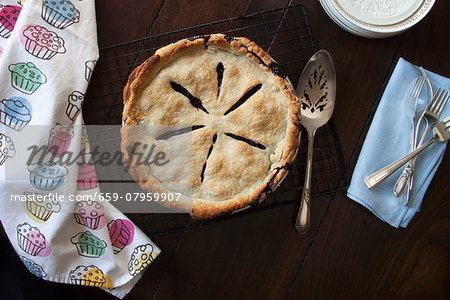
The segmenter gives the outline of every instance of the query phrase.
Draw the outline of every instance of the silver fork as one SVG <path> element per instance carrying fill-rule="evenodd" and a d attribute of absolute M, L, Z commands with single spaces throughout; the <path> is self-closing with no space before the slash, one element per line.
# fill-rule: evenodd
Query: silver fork
<path fill-rule="evenodd" d="M 426 77 L 422 76 L 421 77 L 417 77 L 417 78 L 410 93 L 408 100 L 408 116 L 410 117 L 411 123 L 411 151 L 414 150 L 416 137 L 415 135 L 416 125 L 415 120 L 416 122 L 416 117 L 418 110 L 418 104 L 420 93 L 421 95 L 422 88 L 425 82 L 425 78 Z"/>
<path fill-rule="evenodd" d="M 418 113 L 418 107 L 419 97 L 421 93 L 425 80 L 426 73 L 422 72 L 422 76 L 416 78 L 414 82 L 413 86 L 408 97 L 408 101 L 405 104 L 405 108 L 406 114 L 410 120 L 411 133 L 410 138 L 410 151 L 413 151 L 415 149 L 416 141 L 416 117 Z M 403 171 L 399 177 L 394 187 L 393 192 L 394 196 L 397 197 L 401 196 L 405 190 L 410 178 L 412 168 L 409 163 Z M 419 113 L 422 114 L 422 109 Z"/>
<path fill-rule="evenodd" d="M 408 98 L 408 100 L 405 104 L 405 108 L 406 114 L 410 120 L 411 124 L 410 151 L 412 151 L 415 149 L 417 140 L 416 131 L 416 124 L 417 116 L 422 114 L 425 108 L 419 107 L 419 100 L 422 88 L 425 82 L 427 83 L 428 90 L 430 94 L 430 99 L 432 99 L 432 89 L 431 84 L 426 73 L 422 67 L 420 67 L 420 71 L 422 76 L 416 78 Z M 403 193 L 408 185 L 408 191 L 409 191 L 410 181 L 411 175 L 413 171 L 414 167 L 409 163 L 408 163 L 394 186 L 393 193 L 395 197 L 400 197 Z M 408 194 L 406 198 L 409 198 Z"/>
<path fill-rule="evenodd" d="M 422 151 L 428 147 L 436 141 L 443 142 L 447 141 L 450 137 L 450 115 L 436 125 L 433 129 L 434 136 L 427 142 L 402 158 L 379 170 L 366 177 L 364 180 L 368 188 L 372 189 L 391 175 L 403 165 L 407 162 L 415 157 Z"/>
<path fill-rule="evenodd" d="M 433 98 L 422 115 L 418 123 L 416 130 L 416 136 L 417 138 L 421 120 L 424 120 L 426 123 L 426 127 L 419 142 L 420 143 L 416 146 L 420 146 L 424 141 L 427 135 L 430 128 L 439 121 L 440 116 L 447 102 L 450 97 L 449 93 L 446 90 L 439 88 L 434 95 Z"/>
<path fill-rule="evenodd" d="M 444 108 L 450 96 L 446 90 L 439 88 L 434 95 L 432 99 L 420 118 L 416 127 L 415 138 L 416 143 L 417 141 L 421 123 L 422 119 L 426 122 L 426 126 L 424 131 L 418 143 L 414 148 L 421 146 L 427 136 L 430 129 L 433 125 L 437 123 Z M 414 176 L 414 170 L 416 159 L 417 158 L 413 158 L 408 164 L 404 171 L 407 177 L 408 186 L 407 195 L 401 200 L 402 204 L 407 205 L 410 199 L 412 192 L 413 182 Z"/>

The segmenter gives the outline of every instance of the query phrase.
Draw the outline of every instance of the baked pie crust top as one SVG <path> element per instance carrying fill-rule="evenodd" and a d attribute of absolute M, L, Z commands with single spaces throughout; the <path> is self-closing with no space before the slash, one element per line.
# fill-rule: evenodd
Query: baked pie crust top
<path fill-rule="evenodd" d="M 290 163 L 294 160 L 299 143 L 299 132 L 300 102 L 287 81 L 268 54 L 248 39 L 231 37 L 220 34 L 214 34 L 186 39 L 162 48 L 133 71 L 124 90 L 124 106 L 123 118 L 125 125 L 177 125 L 187 128 L 192 135 L 192 194 L 181 196 L 191 201 L 193 218 L 210 218 L 261 201 L 279 184 L 286 174 Z M 129 171 L 145 191 L 178 192 L 169 189 L 153 175 L 150 169 L 144 166 L 132 165 Z M 132 138 L 124 136 L 122 143 L 125 160 L 127 155 L 125 150 Z"/>

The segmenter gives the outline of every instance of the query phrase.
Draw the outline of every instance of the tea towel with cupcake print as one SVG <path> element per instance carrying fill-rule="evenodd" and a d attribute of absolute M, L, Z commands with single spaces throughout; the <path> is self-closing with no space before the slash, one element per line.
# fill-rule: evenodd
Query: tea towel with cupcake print
<path fill-rule="evenodd" d="M 21 153 L 32 145 L 43 145 L 55 157 L 60 157 L 67 151 L 89 153 L 89 143 L 82 119 L 81 105 L 98 56 L 94 1 L 44 0 L 11 1 L 0 0 L 0 71 L 2 75 L 0 86 L 0 218 L 8 237 L 27 269 L 36 276 L 51 281 L 102 288 L 120 298 L 124 297 L 155 258 L 161 251 L 133 223 L 109 203 L 92 200 L 72 202 L 62 202 L 47 196 L 53 192 L 88 195 L 99 191 L 94 165 L 84 162 L 68 166 L 49 161 L 26 164 L 19 159 Z M 20 204 L 10 202 L 10 194 L 19 194 L 22 200 Z M 45 130 L 31 130 L 45 124 Z M 20 176 L 27 180 L 14 180 Z"/>

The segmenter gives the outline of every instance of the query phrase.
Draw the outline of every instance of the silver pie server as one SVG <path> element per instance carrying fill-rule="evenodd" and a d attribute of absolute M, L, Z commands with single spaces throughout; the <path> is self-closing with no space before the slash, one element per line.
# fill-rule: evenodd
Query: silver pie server
<path fill-rule="evenodd" d="M 334 65 L 330 54 L 324 50 L 320 50 L 313 55 L 305 67 L 300 78 L 296 91 L 297 96 L 301 101 L 301 123 L 307 131 L 308 139 L 306 171 L 304 184 L 300 207 L 295 224 L 296 229 L 302 234 L 306 233 L 309 228 L 310 220 L 310 201 L 311 179 L 314 139 L 315 133 L 317 129 L 327 123 L 331 117 L 334 109 L 336 90 L 336 79 Z"/>

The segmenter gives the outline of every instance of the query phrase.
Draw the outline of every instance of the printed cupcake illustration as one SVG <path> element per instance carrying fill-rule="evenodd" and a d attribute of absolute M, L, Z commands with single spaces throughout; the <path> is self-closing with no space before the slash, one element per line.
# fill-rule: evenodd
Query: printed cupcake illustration
<path fill-rule="evenodd" d="M 86 128 L 83 124 L 82 128 L 81 141 L 80 152 L 85 154 L 88 153 L 89 149 L 89 142 L 87 134 Z"/>
<path fill-rule="evenodd" d="M 20 63 L 10 65 L 9 70 L 11 73 L 11 83 L 14 88 L 22 92 L 30 95 L 34 93 L 40 86 L 42 84 L 46 83 L 47 79 L 45 75 L 31 62 L 18 62 Z"/>
<path fill-rule="evenodd" d="M 106 242 L 100 239 L 95 236 L 89 231 L 81 232 L 76 235 L 77 236 L 72 237 L 71 242 L 77 247 L 78 253 L 82 256 L 93 258 L 97 258 L 105 253 L 105 249 L 107 245 Z"/>
<path fill-rule="evenodd" d="M 93 71 L 97 62 L 96 60 L 89 60 L 91 61 L 86 61 L 85 66 L 85 77 L 87 81 L 90 81 L 92 74 Z"/>
<path fill-rule="evenodd" d="M 45 278 L 47 275 L 41 266 L 34 262 L 34 261 L 23 256 L 20 256 L 21 259 L 25 266 L 31 273 L 39 278 Z"/>
<path fill-rule="evenodd" d="M 153 253 L 153 246 L 150 244 L 144 244 L 146 245 L 141 245 L 136 247 L 133 252 L 131 256 L 131 258 L 128 265 L 128 270 L 130 275 L 135 276 L 145 270 L 145 268 L 149 266 L 152 262 L 154 258 Z"/>
<path fill-rule="evenodd" d="M 76 222 L 89 228 L 95 230 L 99 227 L 100 220 L 104 215 L 103 207 L 100 203 L 93 201 L 78 201 L 75 206 L 74 215 Z"/>
<path fill-rule="evenodd" d="M 71 144 L 71 141 L 74 135 L 74 129 L 72 125 L 65 125 L 57 124 L 53 126 L 49 133 L 48 149 L 55 157 L 59 157 L 63 155 L 69 148 Z"/>
<path fill-rule="evenodd" d="M 14 144 L 12 140 L 9 136 L 7 136 L 2 133 L 0 133 L 0 165 L 3 165 L 8 158 L 10 158 L 14 157 L 16 152 L 15 149 Z"/>
<path fill-rule="evenodd" d="M 9 38 L 18 18 L 21 11 L 21 7 L 19 6 L 7 5 L 3 6 L 4 5 L 0 6 L 1 10 L 0 11 L 0 36 L 4 38 Z"/>
<path fill-rule="evenodd" d="M 44 20 L 51 25 L 59 29 L 63 29 L 75 23 L 78 23 L 80 15 L 79 12 L 70 1 L 66 0 L 58 0 L 52 1 L 44 0 L 43 2 L 42 11 L 41 15 Z"/>
<path fill-rule="evenodd" d="M 34 165 L 29 165 L 28 169 L 30 172 L 30 181 L 31 185 L 38 189 L 46 191 L 52 191 L 58 188 L 63 184 L 64 180 L 64 176 L 67 175 L 68 171 L 66 167 L 57 165 L 51 162 L 47 163 L 41 163 Z"/>
<path fill-rule="evenodd" d="M 28 192 L 23 192 L 26 197 L 26 208 L 29 213 L 39 220 L 44 222 L 48 220 L 53 213 L 57 213 L 61 210 L 61 206 L 59 202 L 55 199 L 53 199 L 43 194 L 34 193 Z"/>
<path fill-rule="evenodd" d="M 118 219 L 111 221 L 108 225 L 108 230 L 114 253 L 116 254 L 123 250 L 124 247 L 132 243 L 134 235 L 134 228 L 133 224 L 129 221 L 125 219 Z"/>
<path fill-rule="evenodd" d="M 34 256 L 38 255 L 42 250 L 46 248 L 46 243 L 45 236 L 40 232 L 38 228 L 32 226 L 27 223 L 24 223 L 17 226 L 17 238 L 19 247 L 27 253 Z"/>
<path fill-rule="evenodd" d="M 72 121 L 75 120 L 79 113 L 81 109 L 81 106 L 84 100 L 84 96 L 81 92 L 75 91 L 69 95 L 68 100 L 68 105 L 66 109 L 66 114 Z"/>
<path fill-rule="evenodd" d="M 2 99 L 0 107 L 0 122 L 9 127 L 15 130 L 20 131 L 31 121 L 32 115 L 32 107 L 30 103 L 26 99 L 19 97 L 13 97 L 9 99 Z"/>
<path fill-rule="evenodd" d="M 77 267 L 69 273 L 69 277 L 72 283 L 72 284 L 98 287 L 109 288 L 113 287 L 111 279 L 102 272 L 99 268 L 93 265 L 86 266 L 82 265 Z"/>
<path fill-rule="evenodd" d="M 98 187 L 96 172 L 95 173 L 95 168 L 93 164 L 83 163 L 82 162 L 79 166 L 79 171 L 78 175 L 77 184 L 78 190 L 89 190 Z"/>
<path fill-rule="evenodd" d="M 25 46 L 26 51 L 32 55 L 40 59 L 49 60 L 59 53 L 60 54 L 67 52 L 64 45 L 64 40 L 60 37 L 54 32 L 50 31 L 43 27 L 38 25 L 27 25 L 23 32 L 23 42 Z"/>

